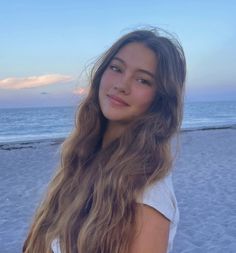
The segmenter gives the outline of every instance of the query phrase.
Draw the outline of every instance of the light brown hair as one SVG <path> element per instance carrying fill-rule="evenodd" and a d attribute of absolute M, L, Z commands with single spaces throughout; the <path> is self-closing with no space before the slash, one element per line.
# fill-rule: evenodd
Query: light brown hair
<path fill-rule="evenodd" d="M 55 176 L 49 186 L 46 196 L 38 209 L 23 248 L 23 253 L 49 253 L 52 240 L 59 237 L 61 250 L 65 253 L 128 253 L 129 245 L 135 232 L 136 200 L 148 185 L 164 177 L 172 167 L 172 158 L 170 144 L 171 138 L 179 131 L 182 119 L 184 86 L 186 73 L 186 66 L 184 52 L 179 42 L 169 34 L 157 29 L 145 29 L 131 32 L 125 35 L 116 42 L 112 46 L 97 62 L 93 68 L 90 89 L 88 95 L 79 107 L 74 130 L 62 145 L 61 163 Z M 154 102 L 146 113 L 133 121 L 122 135 L 102 150 L 101 144 L 107 121 L 104 117 L 99 106 L 98 94 L 101 77 L 113 58 L 122 47 L 133 42 L 141 43 L 153 51 L 156 56 L 157 62 L 156 79 L 158 87 Z"/>

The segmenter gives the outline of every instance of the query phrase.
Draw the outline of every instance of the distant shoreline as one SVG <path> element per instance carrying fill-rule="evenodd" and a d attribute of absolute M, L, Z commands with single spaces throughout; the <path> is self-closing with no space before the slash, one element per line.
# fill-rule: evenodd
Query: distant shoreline
<path fill-rule="evenodd" d="M 12 150 L 17 149 L 34 148 L 38 145 L 41 144 L 58 145 L 62 144 L 66 137 L 65 138 L 59 137 L 61 138 L 54 137 L 56 138 L 35 139 L 33 140 L 26 140 L 12 141 L 8 141 L 0 142 L 0 150 Z M 185 129 L 181 129 L 181 133 L 189 132 L 206 131 L 224 130 L 229 129 L 236 130 L 236 124 L 232 124 L 234 125 L 229 125 L 213 127 L 198 127 Z"/>

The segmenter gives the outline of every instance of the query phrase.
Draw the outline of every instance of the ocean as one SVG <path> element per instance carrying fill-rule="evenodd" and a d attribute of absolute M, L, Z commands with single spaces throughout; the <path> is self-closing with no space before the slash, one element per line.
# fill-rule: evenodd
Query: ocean
<path fill-rule="evenodd" d="M 76 109 L 75 107 L 44 107 L 42 108 L 0 108 L 0 143 L 37 140 L 61 138 L 66 138 L 73 128 Z M 211 128 L 227 128 L 236 125 L 236 101 L 230 101 L 224 102 L 193 102 L 185 103 L 183 123 L 181 129 L 184 130 L 189 130 Z"/>

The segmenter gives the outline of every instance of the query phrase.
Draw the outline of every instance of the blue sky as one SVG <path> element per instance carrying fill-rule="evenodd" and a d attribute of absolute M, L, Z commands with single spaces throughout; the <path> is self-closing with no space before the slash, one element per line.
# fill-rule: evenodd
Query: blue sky
<path fill-rule="evenodd" d="M 134 28 L 144 25 L 158 26 L 178 35 L 186 54 L 188 70 L 186 86 L 186 101 L 231 100 L 236 100 L 236 21 L 235 17 L 236 9 L 236 1 L 199 1 L 123 1 L 83 1 L 61 0 L 40 1 L 12 0 L 2 2 L 0 10 L 0 30 L 1 34 L 0 61 L 0 107 L 45 106 L 71 105 L 77 103 L 79 94 L 86 85 L 85 68 L 120 36 Z"/>

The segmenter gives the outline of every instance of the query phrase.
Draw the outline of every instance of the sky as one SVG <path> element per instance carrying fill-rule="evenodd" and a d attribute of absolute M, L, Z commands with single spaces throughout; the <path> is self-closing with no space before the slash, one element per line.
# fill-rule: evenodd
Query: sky
<path fill-rule="evenodd" d="M 1 1 L 0 12 L 0 108 L 12 107 L 65 106 L 75 105 L 79 101 L 79 97 L 84 94 L 88 83 L 87 77 L 93 62 L 122 35 L 136 28 L 149 25 L 160 27 L 176 35 L 180 41 L 185 51 L 187 64 L 186 96 L 185 101 L 222 101 L 236 100 L 236 1 L 185 0 L 171 1 L 164 1 L 152 0 L 148 1 L 130 0 L 109 1 L 101 0 L 88 1 L 78 0 L 42 0 L 38 1 L 26 0 Z"/>

